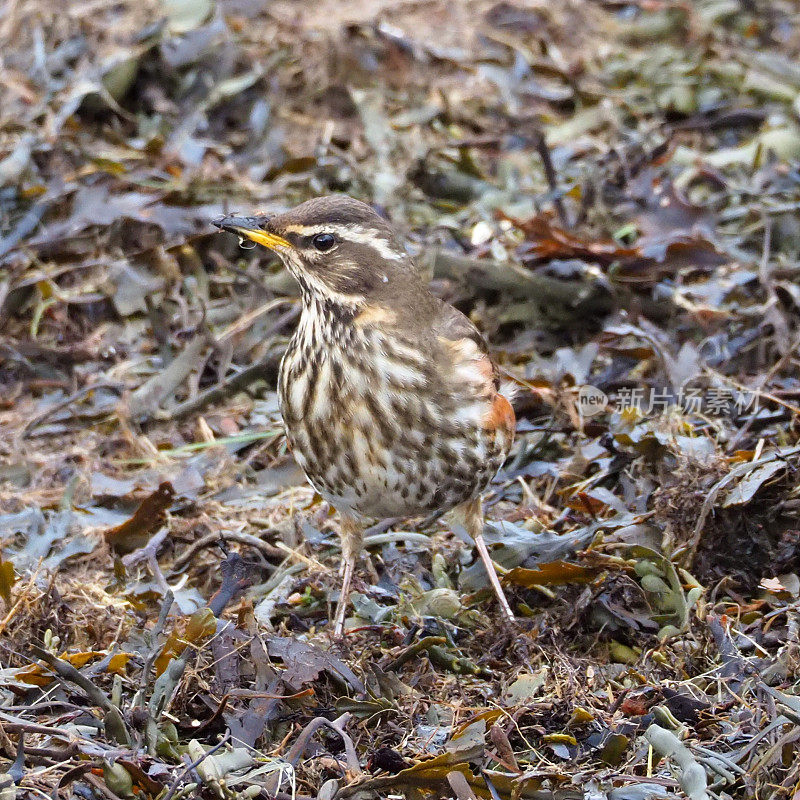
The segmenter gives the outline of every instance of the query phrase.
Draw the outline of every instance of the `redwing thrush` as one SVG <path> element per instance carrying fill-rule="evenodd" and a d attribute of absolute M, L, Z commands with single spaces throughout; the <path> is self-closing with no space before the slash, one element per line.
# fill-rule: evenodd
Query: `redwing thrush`
<path fill-rule="evenodd" d="M 432 295 L 391 228 L 369 205 L 344 196 L 314 198 L 279 216 L 225 217 L 214 224 L 275 251 L 302 288 L 302 314 L 279 370 L 279 401 L 291 449 L 315 490 L 339 511 L 342 520 L 343 584 L 335 620 L 335 636 L 342 635 L 352 575 L 361 548 L 364 519 L 426 514 L 460 507 L 466 529 L 474 539 L 506 619 L 514 620 L 482 536 L 483 516 L 480 498 L 507 456 L 515 432 L 515 417 L 508 399 L 500 391 L 498 372 L 478 331 L 461 312 Z"/>

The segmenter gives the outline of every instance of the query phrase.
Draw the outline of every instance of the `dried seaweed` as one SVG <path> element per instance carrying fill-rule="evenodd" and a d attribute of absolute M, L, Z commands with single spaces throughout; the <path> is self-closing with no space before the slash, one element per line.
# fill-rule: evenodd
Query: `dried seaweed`
<path fill-rule="evenodd" d="M 0 127 L 0 797 L 278 798 L 425 797 L 643 800 L 650 797 L 793 799 L 800 781 L 800 499 L 798 495 L 800 180 L 800 27 L 793 2 L 572 2 L 257 3 L 246 0 L 146 0 L 136 3 L 12 0 L 0 12 L 4 91 Z M 330 616 L 337 599 L 338 519 L 307 485 L 285 444 L 276 397 L 277 369 L 298 312 L 298 288 L 264 250 L 243 251 L 208 224 L 222 212 L 284 209 L 315 194 L 345 192 L 374 204 L 400 231 L 435 292 L 466 312 L 487 336 L 506 378 L 516 383 L 517 443 L 487 496 L 486 538 L 520 622 L 503 626 L 470 545 L 450 518 L 384 521 L 368 532 L 345 643 L 330 641 Z"/>

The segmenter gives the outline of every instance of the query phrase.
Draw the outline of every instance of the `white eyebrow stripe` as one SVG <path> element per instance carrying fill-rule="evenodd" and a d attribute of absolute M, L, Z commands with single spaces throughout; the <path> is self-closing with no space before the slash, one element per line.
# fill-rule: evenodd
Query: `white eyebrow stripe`
<path fill-rule="evenodd" d="M 335 233 L 341 235 L 352 232 L 359 234 L 368 233 L 368 229 L 361 225 L 347 225 L 339 223 L 320 223 L 309 225 L 298 224 L 286 225 L 282 230 L 286 233 L 296 233 L 300 235 L 314 235 L 318 233 Z"/>
<path fill-rule="evenodd" d="M 345 240 L 369 246 L 376 250 L 384 258 L 390 260 L 401 260 L 406 257 L 406 253 L 393 247 L 389 239 L 374 231 L 359 225 L 346 225 L 331 223 L 329 224 L 303 225 L 297 224 L 289 225 L 282 229 L 282 233 L 293 233 L 304 236 L 311 236 L 321 233 L 332 233 L 338 235 Z"/>

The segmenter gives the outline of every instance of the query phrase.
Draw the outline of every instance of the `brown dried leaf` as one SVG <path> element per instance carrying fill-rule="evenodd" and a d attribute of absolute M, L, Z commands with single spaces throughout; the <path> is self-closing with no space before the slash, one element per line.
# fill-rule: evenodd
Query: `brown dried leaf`
<path fill-rule="evenodd" d="M 590 583 L 598 573 L 597 568 L 583 566 L 563 561 L 557 561 L 538 565 L 534 570 L 520 567 L 511 570 L 503 576 L 503 582 L 510 584 L 526 587 L 541 585 L 561 585 L 571 583 Z"/>
<path fill-rule="evenodd" d="M 527 263 L 547 261 L 557 259 L 580 259 L 598 262 L 606 266 L 617 260 L 642 257 L 638 248 L 622 246 L 612 240 L 586 240 L 555 225 L 551 219 L 545 215 L 539 215 L 526 220 L 520 220 L 509 217 L 505 217 L 524 233 L 528 241 L 520 247 L 519 253 Z"/>
<path fill-rule="evenodd" d="M 130 519 L 104 533 L 105 538 L 112 548 L 119 553 L 129 553 L 145 545 L 149 539 L 164 523 L 166 511 L 172 502 L 175 492 L 170 482 L 164 481 L 159 485 L 158 489 L 144 499 Z"/>
<path fill-rule="evenodd" d="M 11 605 L 11 591 L 16 580 L 15 575 L 14 567 L 11 562 L 3 560 L 2 555 L 0 555 L 0 594 L 8 607 Z"/>
<path fill-rule="evenodd" d="M 15 677 L 20 682 L 40 687 L 45 687 L 52 683 L 54 677 L 51 670 L 47 665 L 39 663 L 33 663 L 16 672 Z M 79 669 L 96 658 L 106 658 L 108 654 L 98 651 L 88 651 L 69 654 L 63 653 L 59 658 L 77 669 Z M 107 661 L 106 672 L 113 674 L 124 675 L 124 669 L 132 654 L 128 653 L 116 653 Z"/>
<path fill-rule="evenodd" d="M 517 798 L 537 798 L 542 781 L 538 776 L 524 777 L 486 770 L 479 776 L 474 775 L 468 762 L 463 760 L 459 753 L 444 753 L 433 758 L 421 761 L 391 776 L 378 776 L 347 787 L 346 796 L 372 789 L 376 790 L 387 789 L 391 787 L 408 787 L 410 791 L 419 790 L 431 792 L 448 786 L 448 777 L 454 771 L 461 773 L 469 785 L 479 796 L 486 797 Z M 492 786 L 496 792 L 490 792 L 484 776 L 491 780 Z"/>
<path fill-rule="evenodd" d="M 692 204 L 669 182 L 665 184 L 655 177 L 650 184 L 647 195 L 643 200 L 645 206 L 643 211 L 635 217 L 636 222 L 641 234 L 638 245 L 648 245 L 658 242 L 673 242 L 684 236 L 696 233 L 710 235 L 716 224 L 715 215 L 706 207 Z"/>
<path fill-rule="evenodd" d="M 197 645 L 216 633 L 217 621 L 212 610 L 206 606 L 193 613 L 190 617 L 181 619 L 176 628 L 170 635 L 155 662 L 156 675 L 160 676 L 173 658 L 179 657 L 189 645 Z"/>

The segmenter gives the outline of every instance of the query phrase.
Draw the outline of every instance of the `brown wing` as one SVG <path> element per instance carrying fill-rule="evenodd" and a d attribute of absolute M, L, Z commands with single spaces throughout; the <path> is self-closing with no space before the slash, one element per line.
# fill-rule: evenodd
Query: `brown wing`
<path fill-rule="evenodd" d="M 512 438 L 516 425 L 515 415 L 509 399 L 500 392 L 500 378 L 498 370 L 488 353 L 488 347 L 482 335 L 466 316 L 449 304 L 441 302 L 432 324 L 433 333 L 445 347 L 445 351 L 451 360 L 456 374 L 472 375 L 475 382 L 480 385 L 480 392 L 487 400 L 487 410 L 481 423 L 485 429 L 495 431 L 502 430 Z"/>
<path fill-rule="evenodd" d="M 440 300 L 437 305 L 436 312 L 432 324 L 432 328 L 435 335 L 449 341 L 469 340 L 475 343 L 481 353 L 488 355 L 488 347 L 485 340 L 478 330 L 466 316 L 453 306 Z"/>

